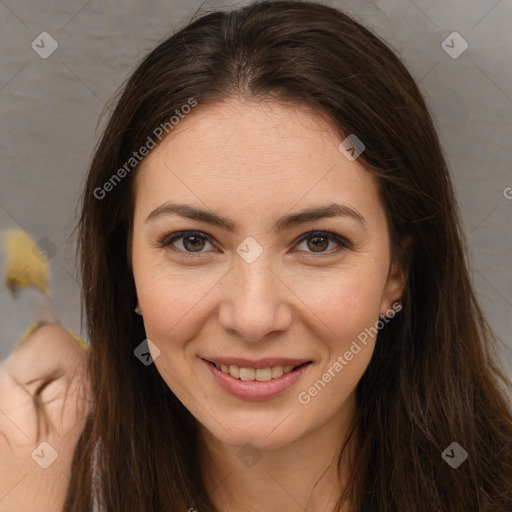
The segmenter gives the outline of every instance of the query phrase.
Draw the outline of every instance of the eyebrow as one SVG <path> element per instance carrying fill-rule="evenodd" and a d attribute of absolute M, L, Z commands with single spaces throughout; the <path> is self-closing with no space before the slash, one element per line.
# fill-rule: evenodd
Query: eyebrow
<path fill-rule="evenodd" d="M 366 226 L 366 220 L 361 214 L 349 206 L 335 203 L 325 206 L 306 209 L 296 213 L 286 215 L 276 220 L 272 228 L 277 233 L 295 226 L 325 218 L 340 217 L 347 217 L 355 220 L 364 227 Z M 236 232 L 236 224 L 232 219 L 221 216 L 213 212 L 185 204 L 179 204 L 167 202 L 154 209 L 146 218 L 145 223 L 160 216 L 174 214 L 182 217 L 204 222 L 221 227 L 231 232 Z"/>

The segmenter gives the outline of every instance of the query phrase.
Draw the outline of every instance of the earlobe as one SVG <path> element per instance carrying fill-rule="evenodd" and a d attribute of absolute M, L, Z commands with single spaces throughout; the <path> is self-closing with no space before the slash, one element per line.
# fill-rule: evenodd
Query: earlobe
<path fill-rule="evenodd" d="M 135 313 L 139 314 L 141 317 L 143 313 L 142 314 L 142 309 L 141 309 L 138 301 L 137 299 L 136 307 L 134 309 Z"/>

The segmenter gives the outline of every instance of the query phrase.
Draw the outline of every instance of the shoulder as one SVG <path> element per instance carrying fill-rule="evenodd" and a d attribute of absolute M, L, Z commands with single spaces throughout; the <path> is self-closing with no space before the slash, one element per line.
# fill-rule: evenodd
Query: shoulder
<path fill-rule="evenodd" d="M 0 506 L 8 510 L 43 510 L 48 512 L 62 508 L 68 484 L 72 457 L 91 404 L 91 396 L 88 378 L 88 355 L 68 332 L 56 325 L 47 325 L 35 330 L 0 366 L 0 468 Z"/>

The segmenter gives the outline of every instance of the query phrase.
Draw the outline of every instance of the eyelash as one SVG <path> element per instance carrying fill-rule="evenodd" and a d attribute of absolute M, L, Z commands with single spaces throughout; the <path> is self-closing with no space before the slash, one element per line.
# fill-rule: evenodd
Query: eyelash
<path fill-rule="evenodd" d="M 176 248 L 171 244 L 175 241 L 190 236 L 196 236 L 206 240 L 213 244 L 212 237 L 200 231 L 180 231 L 164 235 L 158 241 L 158 247 L 163 248 L 167 248 L 181 252 L 190 257 L 194 258 L 199 257 L 206 252 L 196 252 L 196 253 Z M 334 252 L 344 249 L 350 249 L 352 246 L 347 240 L 334 233 L 326 231 L 317 230 L 315 231 L 310 231 L 300 236 L 296 243 L 297 244 L 309 239 L 316 238 L 314 237 L 326 238 L 330 241 L 334 241 L 340 245 L 340 247 L 329 251 L 325 251 L 316 253 L 312 251 L 304 251 L 310 254 L 326 255 L 330 255 Z"/>

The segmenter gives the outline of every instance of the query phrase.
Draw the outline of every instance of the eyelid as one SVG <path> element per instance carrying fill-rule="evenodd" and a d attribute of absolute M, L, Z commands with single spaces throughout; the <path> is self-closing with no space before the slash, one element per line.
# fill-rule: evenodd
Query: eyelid
<path fill-rule="evenodd" d="M 300 251 L 308 254 L 329 255 L 341 249 L 351 249 L 353 246 L 350 241 L 338 234 L 328 231 L 316 229 L 308 231 L 299 236 L 292 244 L 295 245 L 315 236 L 326 238 L 330 241 L 336 242 L 340 247 L 327 251 L 315 253 L 314 251 Z M 210 235 L 202 231 L 192 230 L 187 230 L 183 231 L 178 231 L 166 234 L 158 239 L 158 247 L 164 248 L 169 247 L 175 241 L 188 236 L 197 236 L 206 240 L 213 244 L 213 237 Z M 204 252 L 197 252 L 197 253 L 186 251 L 174 247 L 171 249 L 174 249 L 187 255 L 187 256 L 196 257 L 206 253 Z"/>
<path fill-rule="evenodd" d="M 331 241 L 338 243 L 341 247 L 348 248 L 346 249 L 352 248 L 352 244 L 345 238 L 335 233 L 329 231 L 321 230 L 312 230 L 305 233 L 298 238 L 295 243 L 299 243 L 307 239 L 312 238 L 316 235 L 317 236 L 322 238 L 326 238 Z M 321 252 L 318 253 L 312 252 L 309 254 L 330 254 L 334 251 L 332 249 L 331 251 Z"/>
<path fill-rule="evenodd" d="M 158 247 L 163 248 L 169 248 L 173 242 L 182 238 L 189 236 L 197 236 L 206 240 L 213 244 L 213 237 L 204 232 L 200 231 L 192 230 L 187 230 L 183 231 L 176 231 L 165 235 L 161 237 L 157 240 Z M 187 255 L 191 255 L 193 258 L 197 255 L 205 254 L 204 252 L 200 252 L 196 253 L 192 252 L 184 251 L 175 247 L 171 247 L 174 249 Z"/>

